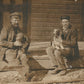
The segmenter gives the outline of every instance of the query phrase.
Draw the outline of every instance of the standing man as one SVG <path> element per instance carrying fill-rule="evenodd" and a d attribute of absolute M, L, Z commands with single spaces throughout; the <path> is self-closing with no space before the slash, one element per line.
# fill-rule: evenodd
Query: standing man
<path fill-rule="evenodd" d="M 0 50 L 1 55 L 0 53 L 1 57 L 2 55 L 1 60 L 3 61 L 7 64 L 6 65 L 12 66 L 15 65 L 13 66 L 21 64 L 25 68 L 23 72 L 24 72 L 24 75 L 29 72 L 29 65 L 27 63 L 28 59 L 26 53 L 27 55 L 27 51 L 29 46 L 29 40 L 25 34 L 20 30 L 19 23 L 21 19 L 21 17 L 19 13 L 17 12 L 13 12 L 15 13 L 11 13 L 10 16 L 10 26 L 7 28 L 3 28 L 1 32 L 0 39 L 0 46 L 1 52 Z"/>
<path fill-rule="evenodd" d="M 52 46 L 46 49 L 48 55 L 53 64 L 54 68 L 55 66 L 55 71 L 54 69 L 53 73 L 57 73 L 61 71 L 61 75 L 67 74 L 66 73 L 67 71 L 66 66 L 64 60 L 64 58 L 68 60 L 68 61 L 73 58 L 74 59 L 78 57 L 79 57 L 79 54 L 77 41 L 78 36 L 77 38 L 78 34 L 77 36 L 77 30 L 72 28 L 70 27 L 72 27 L 70 23 L 70 17 L 68 16 L 61 16 L 62 29 L 61 27 L 60 31 L 60 35 L 62 40 L 61 42 L 64 48 L 63 49 L 59 48 L 61 49 L 54 49 Z"/>

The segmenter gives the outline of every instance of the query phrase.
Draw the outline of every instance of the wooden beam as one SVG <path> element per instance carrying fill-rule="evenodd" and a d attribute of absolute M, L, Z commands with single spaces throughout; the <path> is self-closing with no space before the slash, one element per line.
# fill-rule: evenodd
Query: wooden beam
<path fill-rule="evenodd" d="M 0 33 L 3 26 L 2 23 L 3 25 L 3 15 L 1 11 L 0 14 Z"/>
<path fill-rule="evenodd" d="M 28 18 L 27 31 L 27 35 L 30 36 L 29 39 L 31 36 L 31 14 L 32 4 L 32 0 L 28 0 Z"/>
<path fill-rule="evenodd" d="M 24 0 L 23 3 L 23 29 L 25 30 L 22 30 L 26 33 L 27 33 L 27 29 L 28 19 L 28 0 Z"/>
<path fill-rule="evenodd" d="M 19 84 L 42 84 L 55 83 L 66 83 L 77 82 L 84 81 L 84 79 L 73 79 L 69 80 L 64 80 L 60 81 L 54 80 L 55 81 L 51 80 L 50 81 L 48 80 L 49 81 L 44 81 L 32 82 L 28 82 L 16 83 Z M 15 83 L 7 83 L 10 84 L 17 84 Z"/>
<path fill-rule="evenodd" d="M 14 10 L 20 12 L 22 12 L 24 7 L 22 6 L 24 5 L 14 5 L 12 9 L 11 7 L 13 6 L 9 5 L 2 5 L 1 3 L 0 8 L 0 12 L 4 12 Z"/>

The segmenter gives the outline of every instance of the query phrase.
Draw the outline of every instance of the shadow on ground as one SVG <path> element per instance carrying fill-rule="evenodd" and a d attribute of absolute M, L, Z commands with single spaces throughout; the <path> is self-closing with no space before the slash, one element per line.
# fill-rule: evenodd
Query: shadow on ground
<path fill-rule="evenodd" d="M 29 60 L 28 65 L 29 63 L 30 69 L 30 73 L 28 77 L 28 81 L 41 81 L 47 73 L 48 71 L 49 70 L 45 70 L 45 68 L 40 65 L 34 58 L 30 57 Z"/>

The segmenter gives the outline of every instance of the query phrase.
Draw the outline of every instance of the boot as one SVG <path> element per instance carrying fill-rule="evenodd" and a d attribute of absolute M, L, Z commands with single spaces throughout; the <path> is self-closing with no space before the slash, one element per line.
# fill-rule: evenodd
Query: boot
<path fill-rule="evenodd" d="M 64 76 L 62 75 L 66 75 L 67 71 L 68 70 L 64 70 L 60 71 L 59 75 Z"/>
<path fill-rule="evenodd" d="M 61 70 L 56 68 L 52 71 L 51 75 L 52 74 L 58 74 Z"/>

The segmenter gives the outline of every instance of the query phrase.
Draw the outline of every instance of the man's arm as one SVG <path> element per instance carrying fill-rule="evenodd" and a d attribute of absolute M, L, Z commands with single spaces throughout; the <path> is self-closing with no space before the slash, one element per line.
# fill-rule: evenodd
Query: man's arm
<path fill-rule="evenodd" d="M 78 39 L 78 34 L 76 29 L 72 31 L 71 42 L 71 46 L 73 46 L 73 48 L 76 44 Z"/>
<path fill-rule="evenodd" d="M 69 41 L 65 40 L 62 42 L 65 46 L 66 45 L 73 47 L 76 45 L 77 39 L 77 30 L 75 29 L 76 30 L 72 30 L 71 33 L 71 40 Z"/>
<path fill-rule="evenodd" d="M 0 39 L 0 46 L 11 48 L 13 47 L 13 42 L 9 42 L 8 39 L 8 32 L 6 28 L 4 28 L 1 30 Z"/>

